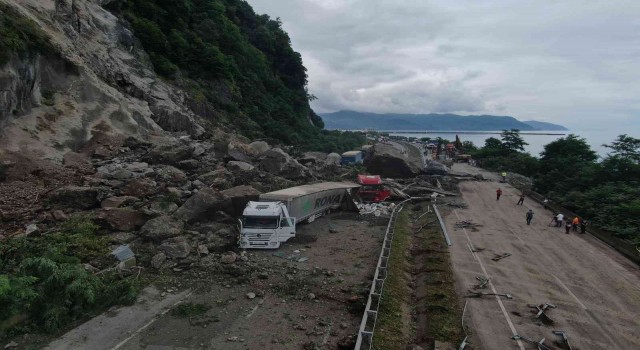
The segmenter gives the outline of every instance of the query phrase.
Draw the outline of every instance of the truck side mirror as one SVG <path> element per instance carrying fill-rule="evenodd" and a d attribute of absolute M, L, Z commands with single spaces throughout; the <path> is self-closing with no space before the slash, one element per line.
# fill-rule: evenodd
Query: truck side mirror
<path fill-rule="evenodd" d="M 238 231 L 241 232 L 242 230 L 243 224 L 241 219 L 238 219 Z"/>

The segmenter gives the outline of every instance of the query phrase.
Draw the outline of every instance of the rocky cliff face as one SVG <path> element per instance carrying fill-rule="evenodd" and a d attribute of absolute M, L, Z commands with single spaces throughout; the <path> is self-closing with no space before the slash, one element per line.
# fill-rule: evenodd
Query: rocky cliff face
<path fill-rule="evenodd" d="M 41 53 L 32 51 L 21 57 L 14 54 L 6 65 L 0 68 L 0 147 L 11 151 L 32 152 L 48 158 L 61 160 L 64 153 L 70 150 L 77 151 L 87 144 L 92 138 L 117 135 L 138 136 L 164 131 L 183 132 L 197 138 L 205 132 L 194 113 L 185 106 L 185 94 L 159 79 L 153 70 L 146 55 L 130 31 L 113 15 L 101 7 L 103 0 L 22 0 L 10 1 L 1 0 L 3 4 L 35 22 L 49 38 L 55 52 Z"/>

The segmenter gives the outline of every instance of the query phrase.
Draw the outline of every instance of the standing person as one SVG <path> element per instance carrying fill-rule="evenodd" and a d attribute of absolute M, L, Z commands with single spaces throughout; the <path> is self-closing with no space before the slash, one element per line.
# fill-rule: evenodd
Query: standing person
<path fill-rule="evenodd" d="M 518 200 L 517 205 L 523 205 L 524 199 L 525 199 L 525 195 L 523 192 L 520 196 L 519 201 Z"/>
<path fill-rule="evenodd" d="M 552 219 L 552 220 L 549 224 L 549 226 L 557 227 L 557 214 L 553 214 Z"/>
<path fill-rule="evenodd" d="M 556 217 L 556 227 L 562 227 L 563 223 L 564 215 L 562 213 L 558 213 Z"/>
<path fill-rule="evenodd" d="M 572 222 L 572 227 L 574 232 L 577 232 L 578 227 L 580 223 L 580 218 L 577 216 L 575 216 Z"/>
<path fill-rule="evenodd" d="M 586 227 L 588 223 L 587 220 L 583 219 L 580 223 L 580 232 L 581 234 L 585 234 L 586 232 Z"/>
<path fill-rule="evenodd" d="M 502 195 L 502 191 L 501 188 L 498 188 L 496 191 L 497 200 L 499 200 L 501 195 Z"/>
<path fill-rule="evenodd" d="M 546 197 L 543 201 L 543 208 L 546 209 L 547 209 L 548 200 Z"/>
<path fill-rule="evenodd" d="M 569 234 L 572 227 L 572 223 L 569 219 L 568 221 L 567 219 L 565 227 L 566 234 Z"/>
<path fill-rule="evenodd" d="M 501 175 L 503 179 L 502 183 L 503 182 L 506 182 L 506 178 L 507 174 L 504 170 L 501 174 Z"/>
<path fill-rule="evenodd" d="M 526 219 L 527 225 L 530 225 L 531 221 L 533 217 L 534 212 L 530 209 L 526 214 Z"/>

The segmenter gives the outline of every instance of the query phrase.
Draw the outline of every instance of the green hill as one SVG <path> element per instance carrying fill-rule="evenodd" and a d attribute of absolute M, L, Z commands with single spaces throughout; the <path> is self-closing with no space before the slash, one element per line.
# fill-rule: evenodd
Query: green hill
<path fill-rule="evenodd" d="M 282 29 L 280 19 L 273 20 L 269 16 L 256 14 L 247 2 L 238 0 L 116 0 L 106 5 L 108 9 L 128 22 L 148 53 L 156 71 L 174 84 L 183 87 L 189 94 L 189 105 L 198 114 L 207 118 L 213 123 L 226 125 L 251 138 L 267 137 L 308 149 L 331 150 L 347 149 L 363 140 L 359 139 L 349 141 L 337 134 L 321 130 L 325 124 L 310 108 L 307 87 L 307 75 L 300 54 L 292 49 L 289 35 Z"/>
<path fill-rule="evenodd" d="M 522 122 L 510 116 L 477 115 L 465 116 L 450 114 L 381 114 L 351 111 L 337 111 L 339 112 L 321 114 L 327 128 L 331 129 L 352 130 L 368 129 L 387 130 L 451 130 L 486 131 L 518 129 L 522 131 L 547 130 L 566 130 L 564 127 L 550 123 Z M 553 125 L 554 129 L 544 129 Z"/>

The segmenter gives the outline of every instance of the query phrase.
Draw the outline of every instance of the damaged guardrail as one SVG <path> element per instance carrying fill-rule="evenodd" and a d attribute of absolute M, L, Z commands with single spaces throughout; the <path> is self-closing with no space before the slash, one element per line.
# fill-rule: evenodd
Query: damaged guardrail
<path fill-rule="evenodd" d="M 382 295 L 385 280 L 387 276 L 387 265 L 390 254 L 394 233 L 397 216 L 401 211 L 405 203 L 415 199 L 423 199 L 421 196 L 415 198 L 411 198 L 401 202 L 393 208 L 386 230 L 382 247 L 377 264 L 369 295 L 358 333 L 356 344 L 354 350 L 371 349 L 373 342 L 373 336 L 375 329 L 378 311 Z"/>

